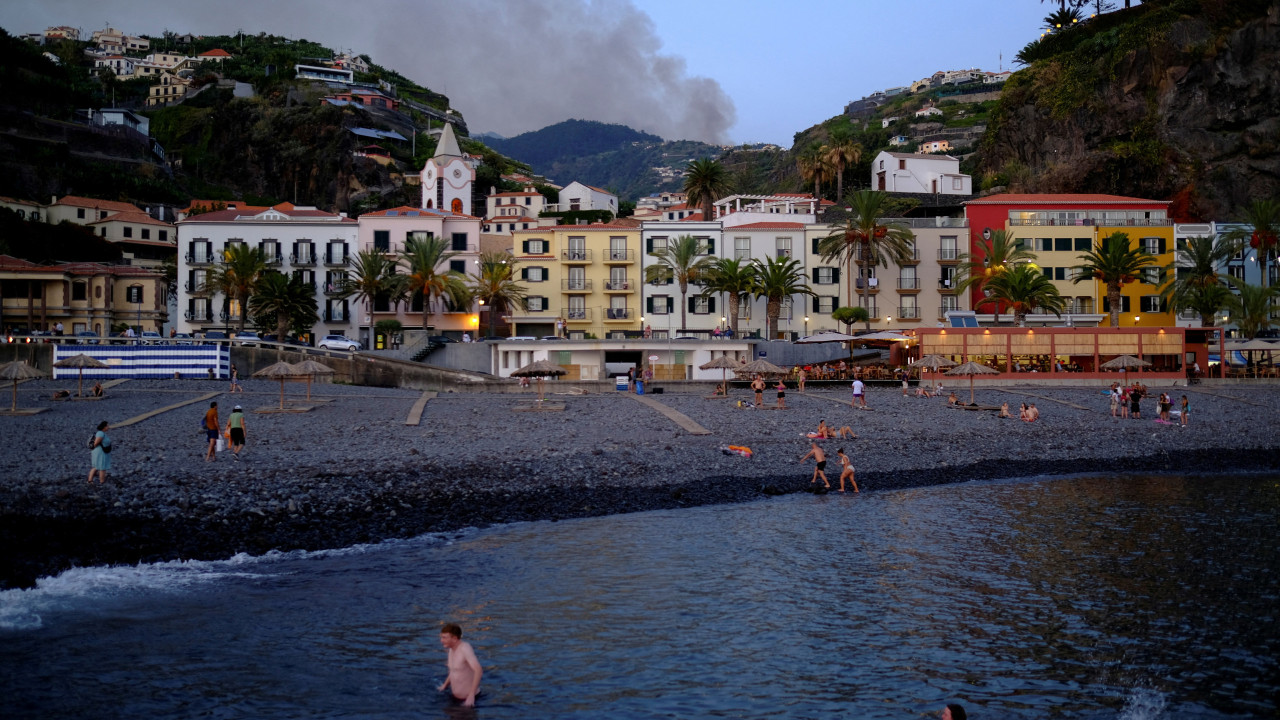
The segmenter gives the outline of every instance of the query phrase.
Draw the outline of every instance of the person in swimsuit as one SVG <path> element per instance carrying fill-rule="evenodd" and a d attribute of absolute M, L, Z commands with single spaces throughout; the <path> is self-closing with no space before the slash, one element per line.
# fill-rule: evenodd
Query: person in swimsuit
<path fill-rule="evenodd" d="M 243 388 L 239 383 L 238 369 L 233 362 L 230 369 L 230 386 L 229 393 L 244 392 Z"/>
<path fill-rule="evenodd" d="M 967 720 L 967 713 L 961 705 L 953 703 L 945 706 L 940 714 L 940 720 Z"/>
<path fill-rule="evenodd" d="M 1188 397 L 1184 394 L 1181 399 L 1180 410 L 1180 425 L 1183 427 L 1188 427 L 1189 409 Z"/>
<path fill-rule="evenodd" d="M 997 417 L 1002 418 L 1011 418 L 1009 411 L 1008 401 L 1002 403 L 1000 411 Z"/>
<path fill-rule="evenodd" d="M 782 409 L 786 409 L 785 394 L 786 385 L 780 380 L 776 387 L 777 395 L 777 408 Z"/>
<path fill-rule="evenodd" d="M 757 375 L 751 383 L 751 387 L 754 392 L 755 402 L 755 406 L 757 409 L 763 406 L 763 393 L 765 386 L 765 384 L 761 376 Z"/>
<path fill-rule="evenodd" d="M 473 707 L 478 692 L 483 670 L 471 645 L 461 639 L 462 631 L 458 624 L 449 623 L 442 626 L 440 634 L 440 642 L 447 652 L 447 661 L 448 677 L 437 689 L 443 692 L 448 688 L 454 699 L 461 702 L 464 707 Z"/>
<path fill-rule="evenodd" d="M 813 475 L 811 479 L 811 484 L 816 483 L 817 479 L 821 477 L 827 489 L 831 487 L 825 473 L 826 460 L 824 452 L 816 443 L 811 440 L 811 450 L 800 459 L 801 463 L 805 462 L 809 457 L 813 457 L 816 463 Z"/>
<path fill-rule="evenodd" d="M 857 484 L 854 478 L 854 468 L 852 462 L 845 453 L 843 447 L 837 451 L 837 456 L 842 468 L 839 480 L 840 483 L 839 492 L 845 492 L 845 480 L 848 479 L 853 488 L 853 492 L 860 492 Z"/>

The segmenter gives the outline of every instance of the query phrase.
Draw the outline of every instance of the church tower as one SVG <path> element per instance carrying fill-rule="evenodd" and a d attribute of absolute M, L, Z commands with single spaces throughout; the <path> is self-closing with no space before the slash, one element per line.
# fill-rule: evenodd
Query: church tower
<path fill-rule="evenodd" d="M 421 183 L 423 191 L 422 205 L 423 209 L 438 209 L 472 216 L 472 189 L 475 178 L 475 171 L 468 163 L 459 147 L 451 124 L 446 123 L 442 132 L 435 155 L 426 162 L 421 174 Z"/>

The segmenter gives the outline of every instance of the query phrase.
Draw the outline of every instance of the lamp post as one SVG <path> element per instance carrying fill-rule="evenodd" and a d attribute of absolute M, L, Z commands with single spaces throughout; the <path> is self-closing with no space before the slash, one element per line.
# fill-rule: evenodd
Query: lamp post
<path fill-rule="evenodd" d="M 1134 322 L 1135 328 L 1139 323 L 1140 319 L 1140 315 L 1135 315 L 1134 318 Z"/>
<path fill-rule="evenodd" d="M 807 314 L 804 318 L 804 336 L 808 336 L 809 334 L 808 326 L 810 318 Z"/>

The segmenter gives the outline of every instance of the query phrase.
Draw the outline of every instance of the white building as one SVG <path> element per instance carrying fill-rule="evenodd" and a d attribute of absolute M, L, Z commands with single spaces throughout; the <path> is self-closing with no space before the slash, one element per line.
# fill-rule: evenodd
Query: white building
<path fill-rule="evenodd" d="M 872 187 L 878 190 L 891 193 L 918 193 L 960 195 L 972 195 L 972 178 L 959 172 L 960 161 L 955 157 L 944 155 L 926 155 L 881 151 L 872 162 L 871 177 Z"/>
<path fill-rule="evenodd" d="M 269 208 L 238 205 L 239 209 L 218 210 L 188 217 L 178 223 L 178 307 L 182 313 L 176 324 L 178 331 L 191 333 L 234 328 L 245 309 L 229 298 L 205 288 L 210 272 L 222 261 L 223 253 L 236 244 L 245 244 L 262 250 L 270 269 L 297 276 L 314 286 L 319 318 L 311 333 L 315 339 L 328 334 L 341 334 L 356 338 L 357 324 L 351 301 L 341 297 L 341 285 L 346 276 L 349 257 L 355 254 L 358 240 L 358 224 L 343 213 L 329 213 L 313 208 L 285 203 Z M 246 327 L 254 327 L 251 318 L 247 318 Z"/>
<path fill-rule="evenodd" d="M 545 196 L 538 192 L 531 186 L 526 186 L 523 191 L 498 193 L 491 192 L 486 201 L 486 212 L 483 227 L 484 234 L 508 235 L 515 230 L 526 230 L 557 223 L 555 218 L 544 218 L 540 220 L 539 216 L 548 206 Z"/>
<path fill-rule="evenodd" d="M 427 161 L 421 173 L 421 182 L 423 190 L 422 208 L 447 210 L 455 214 L 472 215 L 472 189 L 475 178 L 475 170 L 468 157 L 461 152 L 451 124 L 445 124 L 434 157 Z"/>
<path fill-rule="evenodd" d="M 618 200 L 617 196 L 605 190 L 574 181 L 560 190 L 558 204 L 547 209 L 563 212 L 585 210 L 606 210 L 612 213 L 616 218 L 618 211 Z"/>

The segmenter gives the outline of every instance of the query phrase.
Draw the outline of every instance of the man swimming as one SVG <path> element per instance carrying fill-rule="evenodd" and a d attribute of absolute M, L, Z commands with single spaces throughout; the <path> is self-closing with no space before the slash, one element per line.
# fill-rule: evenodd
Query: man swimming
<path fill-rule="evenodd" d="M 458 624 L 448 623 L 441 627 L 440 638 L 441 645 L 447 650 L 447 659 L 448 677 L 438 690 L 443 691 L 449 687 L 453 697 L 467 707 L 474 707 L 483 671 L 472 646 L 461 639 L 462 631 Z"/>

